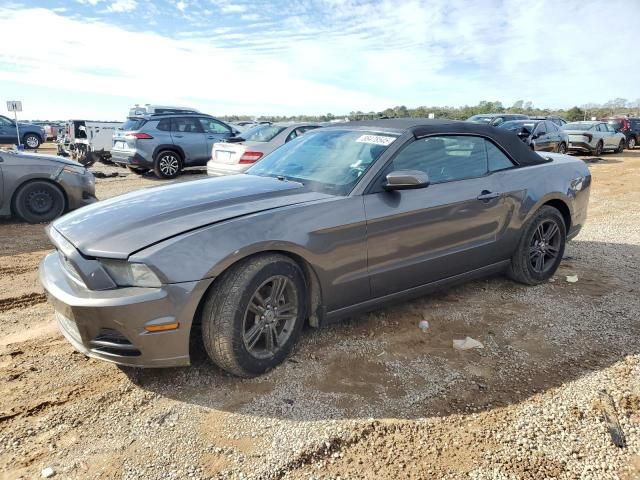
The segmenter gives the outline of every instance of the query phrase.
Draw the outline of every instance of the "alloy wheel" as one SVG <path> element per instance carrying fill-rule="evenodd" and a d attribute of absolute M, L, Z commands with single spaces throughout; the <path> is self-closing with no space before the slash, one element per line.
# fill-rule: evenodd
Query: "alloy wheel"
<path fill-rule="evenodd" d="M 162 174 L 168 177 L 173 176 L 178 172 L 179 168 L 179 161 L 176 156 L 167 154 L 168 155 L 163 155 L 160 159 L 159 163 L 159 167 Z"/>
<path fill-rule="evenodd" d="M 635 148 L 636 144 L 636 142 L 635 138 L 631 137 L 628 141 L 628 149 L 632 149 Z"/>
<path fill-rule="evenodd" d="M 25 138 L 25 142 L 28 147 L 33 149 L 38 147 L 39 146 L 39 142 L 38 138 L 32 135 L 30 135 Z"/>
<path fill-rule="evenodd" d="M 530 264 L 533 270 L 538 273 L 544 273 L 553 267 L 554 261 L 557 257 L 560 251 L 562 238 L 560 229 L 555 220 L 548 219 L 541 222 L 536 229 L 532 237 L 529 247 L 529 256 Z"/>
<path fill-rule="evenodd" d="M 271 358 L 286 343 L 294 329 L 298 313 L 298 297 L 295 285 L 288 277 L 280 275 L 271 277 L 264 282 L 260 286 L 253 294 L 245 313 L 242 332 L 244 345 L 247 351 L 256 358 Z"/>
<path fill-rule="evenodd" d="M 559 147 L 559 153 L 564 154 L 566 153 L 567 149 L 565 143 L 561 143 Z"/>

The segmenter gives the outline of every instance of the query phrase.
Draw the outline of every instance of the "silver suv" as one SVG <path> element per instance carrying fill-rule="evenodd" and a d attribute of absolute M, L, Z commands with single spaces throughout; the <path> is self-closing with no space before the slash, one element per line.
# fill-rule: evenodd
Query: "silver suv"
<path fill-rule="evenodd" d="M 130 118 L 114 133 L 111 153 L 113 162 L 127 167 L 135 173 L 143 174 L 151 170 L 160 178 L 175 178 L 184 167 L 204 166 L 210 158 L 213 144 L 222 140 L 232 137 L 238 132 L 231 126 L 209 115 L 193 112 L 150 114 Z"/>

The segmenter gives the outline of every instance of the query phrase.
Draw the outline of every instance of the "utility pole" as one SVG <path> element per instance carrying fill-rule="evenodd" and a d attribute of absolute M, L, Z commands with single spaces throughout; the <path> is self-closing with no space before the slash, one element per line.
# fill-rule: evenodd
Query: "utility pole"
<path fill-rule="evenodd" d="M 17 113 L 22 111 L 22 105 L 21 101 L 7 101 L 7 111 L 13 111 L 17 137 L 17 148 L 20 149 L 21 142 L 18 122 Z"/>

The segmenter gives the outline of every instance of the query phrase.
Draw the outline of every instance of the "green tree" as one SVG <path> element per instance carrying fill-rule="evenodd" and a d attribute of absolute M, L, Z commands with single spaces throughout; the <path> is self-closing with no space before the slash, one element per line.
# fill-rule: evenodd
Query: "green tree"
<path fill-rule="evenodd" d="M 574 106 L 566 112 L 566 114 L 565 118 L 569 121 L 576 121 L 583 120 L 585 112 L 583 110 L 576 106 Z"/>

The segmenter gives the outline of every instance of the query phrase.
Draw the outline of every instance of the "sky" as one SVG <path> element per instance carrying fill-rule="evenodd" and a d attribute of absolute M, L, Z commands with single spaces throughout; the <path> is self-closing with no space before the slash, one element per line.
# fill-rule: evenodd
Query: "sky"
<path fill-rule="evenodd" d="M 238 114 L 255 115 L 347 113 L 353 111 L 378 111 L 398 105 L 410 107 L 476 104 L 481 100 L 502 101 L 507 106 L 522 98 L 540 107 L 563 108 L 620 97 L 632 100 L 640 98 L 640 63 L 637 53 L 640 42 L 640 0 L 151 0 L 0 0 L 0 114 L 7 114 L 5 100 L 22 100 L 24 111 L 19 115 L 26 119 L 67 119 L 122 120 L 133 103 L 189 106 L 214 115 Z"/>

